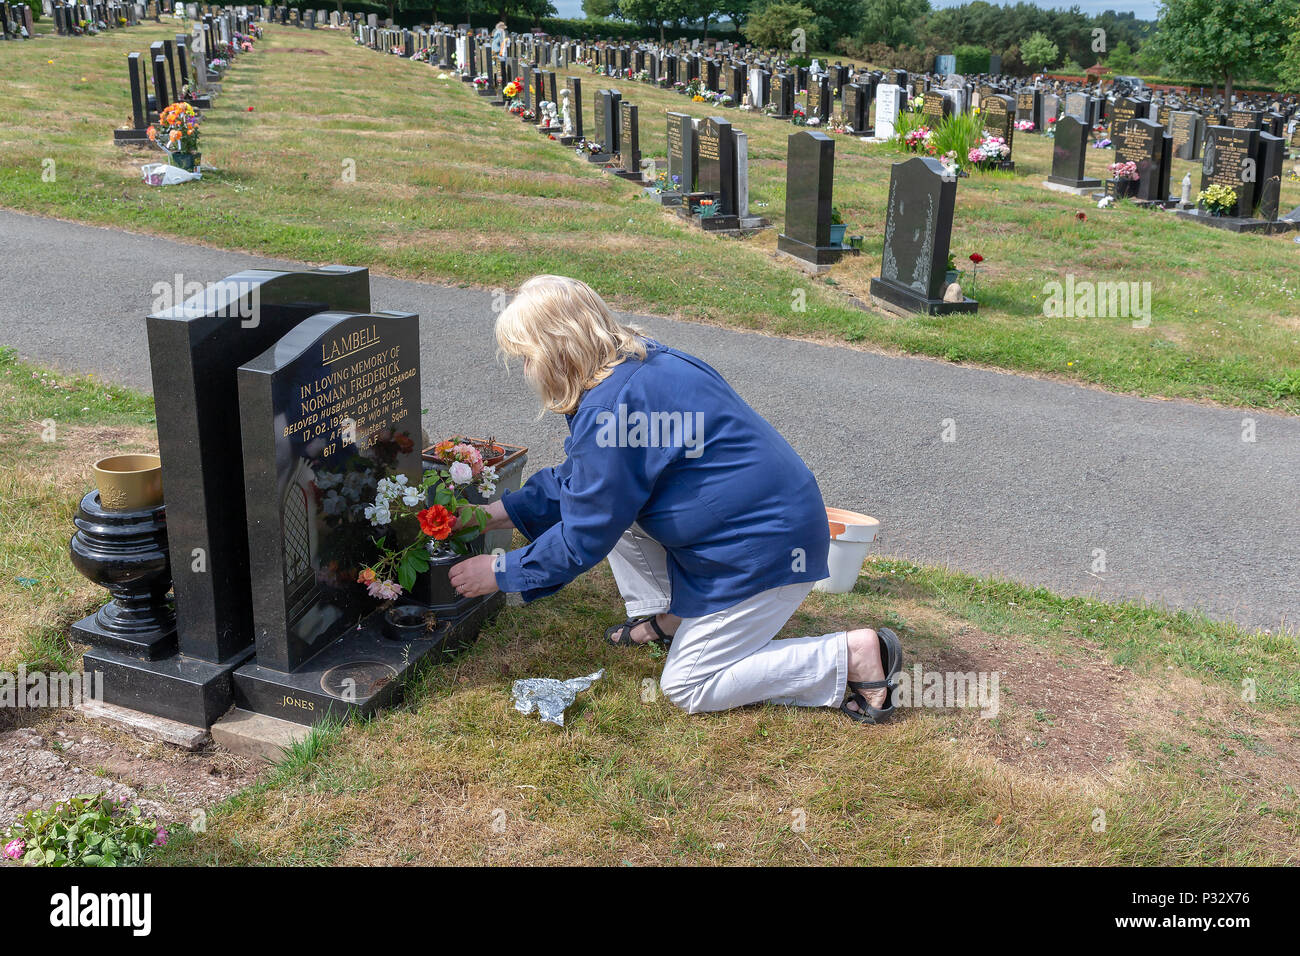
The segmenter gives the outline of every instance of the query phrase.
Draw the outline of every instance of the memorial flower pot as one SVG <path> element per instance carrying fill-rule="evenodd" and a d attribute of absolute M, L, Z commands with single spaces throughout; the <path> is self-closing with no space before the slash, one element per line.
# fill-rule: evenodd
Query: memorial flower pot
<path fill-rule="evenodd" d="M 849 593 L 855 585 L 865 557 L 879 530 L 879 521 L 873 517 L 842 509 L 827 507 L 826 511 L 831 539 L 828 555 L 829 576 L 816 583 L 815 589 L 831 593 Z"/>
<path fill-rule="evenodd" d="M 92 470 L 100 502 L 106 511 L 135 511 L 155 508 L 163 502 L 160 457 L 152 454 L 133 454 L 107 457 L 93 463 Z"/>
<path fill-rule="evenodd" d="M 1135 181 L 1128 179 L 1118 179 L 1114 181 L 1114 194 L 1117 199 L 1122 199 L 1130 197 L 1134 193 Z"/>
<path fill-rule="evenodd" d="M 845 224 L 832 224 L 830 227 L 830 237 L 829 244 L 832 246 L 842 246 L 847 227 Z"/>
<path fill-rule="evenodd" d="M 431 609 L 418 605 L 402 605 L 387 609 L 384 615 L 383 632 L 389 639 L 407 642 L 430 635 L 437 623 L 437 616 Z"/>

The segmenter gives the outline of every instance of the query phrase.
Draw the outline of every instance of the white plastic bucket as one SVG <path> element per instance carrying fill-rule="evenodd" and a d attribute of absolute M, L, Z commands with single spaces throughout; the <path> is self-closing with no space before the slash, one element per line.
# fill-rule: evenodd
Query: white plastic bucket
<path fill-rule="evenodd" d="M 831 538 L 828 557 L 829 576 L 816 583 L 815 589 L 831 593 L 847 593 L 853 589 L 868 551 L 880 528 L 880 521 L 870 516 L 842 509 L 827 507 L 826 511 Z"/>

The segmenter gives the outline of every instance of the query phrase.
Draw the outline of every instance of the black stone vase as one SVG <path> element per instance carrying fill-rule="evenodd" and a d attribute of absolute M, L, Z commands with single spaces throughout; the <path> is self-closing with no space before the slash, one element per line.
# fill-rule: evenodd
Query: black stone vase
<path fill-rule="evenodd" d="M 480 551 L 471 545 L 470 554 L 462 555 L 453 553 L 431 555 L 429 570 L 420 574 L 411 593 L 412 598 L 438 612 L 441 618 L 448 619 L 459 617 L 480 599 L 461 597 L 450 584 L 449 573 L 451 566 Z M 483 538 L 475 539 L 474 545 L 479 544 Z"/>
<path fill-rule="evenodd" d="M 113 511 L 103 508 L 98 490 L 84 495 L 73 521 L 77 529 L 69 542 L 71 564 L 88 579 L 109 591 L 113 599 L 92 615 L 72 625 L 71 630 L 74 640 L 116 650 L 140 658 L 154 660 L 176 652 L 176 621 L 174 609 L 168 597 L 172 584 L 164 505 L 129 511 Z"/>

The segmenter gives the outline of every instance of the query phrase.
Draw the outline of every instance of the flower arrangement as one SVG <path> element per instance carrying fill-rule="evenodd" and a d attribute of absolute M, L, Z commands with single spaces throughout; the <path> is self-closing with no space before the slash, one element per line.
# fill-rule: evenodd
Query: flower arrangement
<path fill-rule="evenodd" d="M 655 181 L 654 189 L 656 193 L 662 193 L 667 191 L 676 192 L 680 191 L 680 185 L 681 181 L 680 176 L 676 175 L 669 176 L 668 172 L 665 170 L 657 173 Z"/>
<path fill-rule="evenodd" d="M 198 151 L 200 132 L 198 128 L 201 117 L 192 105 L 182 102 L 172 104 L 161 112 L 158 123 L 148 127 L 147 135 L 150 140 L 168 152 L 177 153 L 194 153 Z"/>
<path fill-rule="evenodd" d="M 967 158 L 969 162 L 980 168 L 987 168 L 1007 160 L 1011 154 L 1011 148 L 1002 137 L 985 133 L 978 144 L 968 151 Z"/>
<path fill-rule="evenodd" d="M 647 69 L 643 69 L 635 74 L 632 78 L 641 82 L 649 82 L 650 78 L 650 74 Z"/>
<path fill-rule="evenodd" d="M 478 75 L 473 80 L 473 85 L 478 89 L 482 89 L 486 87 L 489 79 L 484 75 Z"/>
<path fill-rule="evenodd" d="M 832 114 L 832 115 L 826 126 L 827 131 L 832 133 L 851 134 L 854 132 L 853 128 L 849 125 L 846 118 L 839 114 Z"/>
<path fill-rule="evenodd" d="M 1205 208 L 1211 215 L 1222 216 L 1237 205 L 1238 197 L 1234 189 L 1224 184 L 1216 183 L 1199 192 L 1197 196 L 1197 203 Z"/>
<path fill-rule="evenodd" d="M 1035 125 L 1032 121 L 1026 120 L 1019 120 L 1015 122 L 1014 126 L 1017 131 L 1028 132 L 1034 131 Z"/>
<path fill-rule="evenodd" d="M 941 156 L 937 157 L 943 168 L 943 175 L 949 177 L 958 177 L 966 175 L 959 164 L 955 150 L 950 150 Z"/>
<path fill-rule="evenodd" d="M 584 138 L 578 144 L 575 148 L 575 152 L 581 155 L 598 155 L 604 153 L 603 144 L 595 141 L 588 140 Z"/>
<path fill-rule="evenodd" d="M 503 98 L 508 101 L 513 101 L 523 89 L 517 80 L 512 80 L 503 87 L 502 92 Z"/>
<path fill-rule="evenodd" d="M 497 475 L 494 467 L 483 464 L 481 453 L 473 445 L 444 442 L 435 447 L 435 455 L 450 463 L 445 474 L 436 470 L 427 470 L 419 484 L 412 485 L 404 473 L 377 481 L 374 501 L 364 508 L 364 517 L 376 528 L 391 529 L 400 524 L 408 527 L 414 518 L 416 528 L 412 540 L 399 548 L 388 544 L 388 532 L 373 542 L 382 555 L 379 559 L 361 570 L 356 579 L 372 598 L 391 600 L 412 589 L 418 574 L 428 570 L 432 551 L 449 551 L 458 554 L 468 553 L 471 542 L 485 531 L 488 518 L 485 510 L 468 502 L 461 492 L 473 485 L 484 498 L 494 494 Z"/>
<path fill-rule="evenodd" d="M 802 107 L 798 106 L 792 107 L 791 123 L 797 126 L 801 126 L 806 125 L 806 115 Z"/>
<path fill-rule="evenodd" d="M 1112 178 L 1117 181 L 1121 180 L 1136 181 L 1140 179 L 1140 176 L 1136 162 L 1129 161 L 1125 162 L 1121 162 L 1110 163 L 1107 168 Z"/>
<path fill-rule="evenodd" d="M 924 152 L 933 155 L 935 151 L 933 143 L 933 132 L 929 126 L 921 126 L 907 132 L 904 137 L 904 145 L 911 152 Z"/>
<path fill-rule="evenodd" d="M 717 208 L 715 200 L 711 199 L 704 199 L 699 202 L 699 213 L 702 218 L 708 218 L 715 215 Z"/>
<path fill-rule="evenodd" d="M 1103 137 L 1092 144 L 1093 148 L 1103 149 L 1112 147 L 1112 141 L 1107 137 Z"/>

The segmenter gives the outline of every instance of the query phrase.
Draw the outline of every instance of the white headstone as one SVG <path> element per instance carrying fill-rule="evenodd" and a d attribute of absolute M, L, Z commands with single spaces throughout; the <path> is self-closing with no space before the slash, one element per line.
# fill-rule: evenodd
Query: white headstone
<path fill-rule="evenodd" d="M 754 109 L 761 109 L 766 105 L 762 96 L 762 72 L 761 68 L 751 68 L 748 72 L 748 80 L 749 102 Z"/>
<path fill-rule="evenodd" d="M 898 116 L 902 91 L 899 86 L 892 84 L 881 84 L 877 89 L 876 108 L 874 126 L 875 138 L 885 140 L 892 139 L 895 134 L 895 124 Z"/>

